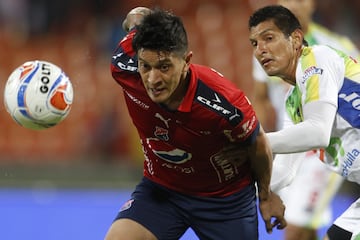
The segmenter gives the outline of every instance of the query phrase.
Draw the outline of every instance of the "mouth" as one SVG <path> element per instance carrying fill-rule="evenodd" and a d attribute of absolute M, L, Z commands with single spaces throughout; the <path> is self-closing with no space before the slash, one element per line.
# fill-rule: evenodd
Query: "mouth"
<path fill-rule="evenodd" d="M 164 90 L 164 88 L 150 88 L 150 92 L 155 96 L 159 96 Z"/>
<path fill-rule="evenodd" d="M 272 63 L 272 59 L 262 59 L 261 61 L 261 65 L 265 68 L 270 64 L 271 61 Z"/>

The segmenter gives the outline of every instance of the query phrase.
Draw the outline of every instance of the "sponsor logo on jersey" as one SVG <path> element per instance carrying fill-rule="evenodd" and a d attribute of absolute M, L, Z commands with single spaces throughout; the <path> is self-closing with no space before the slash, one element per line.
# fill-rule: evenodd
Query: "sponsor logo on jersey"
<path fill-rule="evenodd" d="M 180 149 L 174 149 L 170 151 L 157 151 L 153 150 L 154 154 L 161 159 L 172 163 L 180 164 L 185 162 L 191 159 L 191 154 L 184 151 Z"/>
<path fill-rule="evenodd" d="M 233 138 L 232 131 L 233 130 L 223 130 L 224 135 L 228 138 L 230 142 L 235 142 L 236 140 L 246 138 L 251 131 L 256 127 L 256 118 L 254 115 L 251 120 L 249 120 L 242 124 L 243 133 L 238 134 L 234 137 Z"/>
<path fill-rule="evenodd" d="M 149 108 L 149 105 L 146 104 L 135 97 L 125 90 L 124 91 L 125 93 L 131 100 L 142 108 L 146 110 Z"/>
<path fill-rule="evenodd" d="M 359 159 L 360 152 L 359 149 L 354 149 L 350 152 L 347 152 L 345 156 L 345 160 L 342 165 L 342 173 L 341 173 L 343 177 L 347 177 L 349 173 L 349 171 L 353 164 L 356 160 L 360 160 Z"/>
<path fill-rule="evenodd" d="M 173 163 L 176 164 L 181 164 L 186 162 L 192 158 L 192 154 L 178 148 L 175 148 L 171 145 L 157 138 L 147 138 L 147 146 L 158 158 L 167 162 Z"/>
<path fill-rule="evenodd" d="M 180 172 L 186 174 L 190 174 L 195 172 L 194 168 L 192 167 L 185 167 L 177 164 L 173 164 L 166 162 L 165 162 L 160 166 L 165 167 L 169 169 L 172 169 L 178 172 Z"/>
<path fill-rule="evenodd" d="M 227 119 L 232 126 L 235 126 L 239 124 L 243 119 L 243 115 L 241 111 L 239 110 L 228 101 L 220 94 L 216 92 L 212 89 L 206 86 L 202 81 L 198 81 L 198 88 L 196 94 L 196 101 L 207 108 L 220 115 Z"/>
<path fill-rule="evenodd" d="M 222 106 L 218 104 L 222 102 L 213 101 L 215 100 L 210 100 L 202 96 L 197 96 L 197 100 L 201 103 L 214 110 L 219 112 L 223 115 L 227 115 L 231 114 L 231 111 L 227 110 Z"/>
<path fill-rule="evenodd" d="M 122 52 L 119 53 L 112 56 L 112 63 L 116 66 L 118 66 L 121 70 L 135 72 L 137 71 L 137 60 L 130 57 Z"/>
<path fill-rule="evenodd" d="M 326 149 L 326 153 L 333 159 L 333 162 L 328 163 L 332 166 L 341 168 L 341 174 L 343 177 L 347 177 L 351 168 L 356 160 L 359 161 L 360 159 L 360 150 L 355 148 L 349 151 L 345 151 L 341 138 L 337 137 L 333 137 L 330 139 L 330 143 L 329 145 Z M 320 158 L 322 161 L 324 160 Z"/>
<path fill-rule="evenodd" d="M 302 83 L 306 83 L 304 82 L 312 76 L 316 74 L 318 75 L 322 75 L 323 71 L 323 69 L 322 68 L 318 68 L 314 66 L 312 66 L 308 68 L 304 71 L 304 74 L 302 78 Z"/>
<path fill-rule="evenodd" d="M 211 163 L 215 170 L 218 176 L 218 179 L 219 183 L 222 183 L 230 180 L 234 178 L 238 173 L 238 169 L 232 164 L 227 160 L 222 159 L 221 155 L 217 154 L 214 154 L 210 159 Z"/>
<path fill-rule="evenodd" d="M 360 116 L 359 118 L 360 112 L 360 85 L 357 83 L 349 79 L 345 78 L 344 81 L 343 85 L 339 92 L 338 97 L 338 111 L 339 115 L 347 121 L 351 126 L 356 128 L 360 128 Z"/>
<path fill-rule="evenodd" d="M 242 125 L 243 133 L 238 135 L 237 137 L 240 138 L 246 137 L 253 129 L 255 126 L 256 118 L 254 115 L 251 120 L 247 121 Z"/>

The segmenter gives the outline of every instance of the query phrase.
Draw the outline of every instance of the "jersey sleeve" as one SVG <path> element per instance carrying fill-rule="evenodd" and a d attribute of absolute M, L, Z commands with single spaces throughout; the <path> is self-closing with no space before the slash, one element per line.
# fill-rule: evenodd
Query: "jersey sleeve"
<path fill-rule="evenodd" d="M 112 75 L 117 82 L 122 86 L 122 81 L 125 81 L 134 77 L 139 77 L 137 70 L 138 69 L 137 62 L 137 57 L 135 52 L 132 47 L 132 41 L 135 34 L 135 29 L 126 35 L 119 43 L 113 54 L 111 64 L 111 71 Z"/>
<path fill-rule="evenodd" d="M 297 72 L 297 85 L 302 93 L 302 97 L 301 101 L 303 106 L 314 101 L 322 101 L 330 103 L 337 106 L 338 100 L 338 92 L 342 84 L 344 78 L 345 70 L 344 60 L 333 50 L 324 46 L 318 46 L 313 48 L 313 52 L 308 49 L 304 50 L 304 55 L 301 60 L 301 68 L 298 67 Z"/>
<path fill-rule="evenodd" d="M 249 100 L 243 91 L 238 88 L 234 83 L 215 70 L 207 67 L 200 67 L 196 74 L 199 79 L 196 92 L 195 101 L 211 111 L 214 115 L 212 116 L 221 116 L 220 121 L 217 127 L 218 131 L 221 131 L 232 142 L 236 142 L 244 144 L 253 143 L 259 131 L 259 123 L 254 110 Z"/>
<path fill-rule="evenodd" d="M 343 59 L 337 55 L 337 53 L 329 48 L 324 47 L 318 47 L 313 51 L 309 48 L 305 48 L 303 55 L 299 63 L 296 74 L 296 87 L 290 92 L 286 102 L 286 108 L 288 113 L 295 125 L 287 127 L 277 132 L 271 133 L 267 133 L 274 153 L 288 153 L 305 151 L 317 148 L 326 147 L 329 142 L 333 122 L 335 117 L 338 104 L 338 93 L 343 81 L 345 68 Z"/>
<path fill-rule="evenodd" d="M 238 100 L 234 102 L 234 108 L 238 110 L 236 111 L 242 116 L 241 121 L 235 127 L 232 131 L 232 136 L 235 140 L 236 141 L 241 141 L 245 143 L 243 144 L 252 144 L 255 140 L 259 132 L 260 126 L 260 124 L 258 120 L 254 110 L 250 102 L 243 92 L 241 96 L 239 96 Z"/>
<path fill-rule="evenodd" d="M 268 76 L 265 71 L 255 57 L 253 57 L 252 62 L 253 60 L 252 69 L 252 75 L 255 81 L 262 82 L 267 82 L 269 77 Z"/>

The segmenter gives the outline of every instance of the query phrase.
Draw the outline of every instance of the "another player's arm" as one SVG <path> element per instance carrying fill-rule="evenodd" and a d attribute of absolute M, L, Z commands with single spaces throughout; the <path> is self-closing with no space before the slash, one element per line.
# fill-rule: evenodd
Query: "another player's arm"
<path fill-rule="evenodd" d="M 127 32 L 128 32 L 141 22 L 144 16 L 149 14 L 152 11 L 148 8 L 144 7 L 135 7 L 137 8 L 133 8 L 127 15 L 125 19 L 122 24 L 123 29 Z"/>
<path fill-rule="evenodd" d="M 329 51 L 325 48 L 320 48 L 319 52 L 314 51 L 314 55 L 316 59 L 314 67 L 322 70 L 322 74 L 313 74 L 304 81 L 302 81 L 303 77 L 295 80 L 301 96 L 297 97 L 302 101 L 302 121 L 293 125 L 276 132 L 267 134 L 272 148 L 273 153 L 292 153 L 303 152 L 315 149 L 325 148 L 329 145 L 333 126 L 338 107 L 338 102 L 339 86 L 343 83 L 345 69 L 345 65 L 339 65 L 339 61 L 344 61 L 333 51 Z M 326 89 L 326 94 L 321 93 Z M 319 86 L 317 87 L 310 87 L 308 86 Z"/>
<path fill-rule="evenodd" d="M 299 169 L 304 158 L 305 158 L 306 152 L 300 152 L 302 153 L 282 154 L 276 154 L 273 163 L 272 169 L 271 186 L 271 190 L 276 193 L 277 193 L 283 188 L 289 185 L 294 179 Z M 290 118 L 290 117 L 286 112 L 283 119 L 283 127 L 286 128 L 291 127 L 295 125 Z"/>
<path fill-rule="evenodd" d="M 304 105 L 303 109 L 304 117 L 304 121 L 276 132 L 267 133 L 272 149 L 273 153 L 294 153 L 307 151 L 315 149 L 327 147 L 329 143 L 333 123 L 336 115 L 337 107 L 330 103 L 319 101 L 315 101 Z"/>

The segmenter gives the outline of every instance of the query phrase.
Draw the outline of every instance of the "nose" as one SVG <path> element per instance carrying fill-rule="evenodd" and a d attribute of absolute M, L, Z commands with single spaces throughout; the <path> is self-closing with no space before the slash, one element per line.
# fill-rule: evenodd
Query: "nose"
<path fill-rule="evenodd" d="M 160 79 L 159 70 L 155 68 L 154 68 L 152 69 L 151 69 L 148 75 L 148 77 L 147 81 L 151 84 L 153 84 L 151 85 L 155 84 L 160 81 Z"/>
<path fill-rule="evenodd" d="M 266 47 L 264 43 L 258 42 L 258 43 L 254 51 L 254 55 L 256 56 L 260 56 L 265 53 L 267 48 Z"/>

